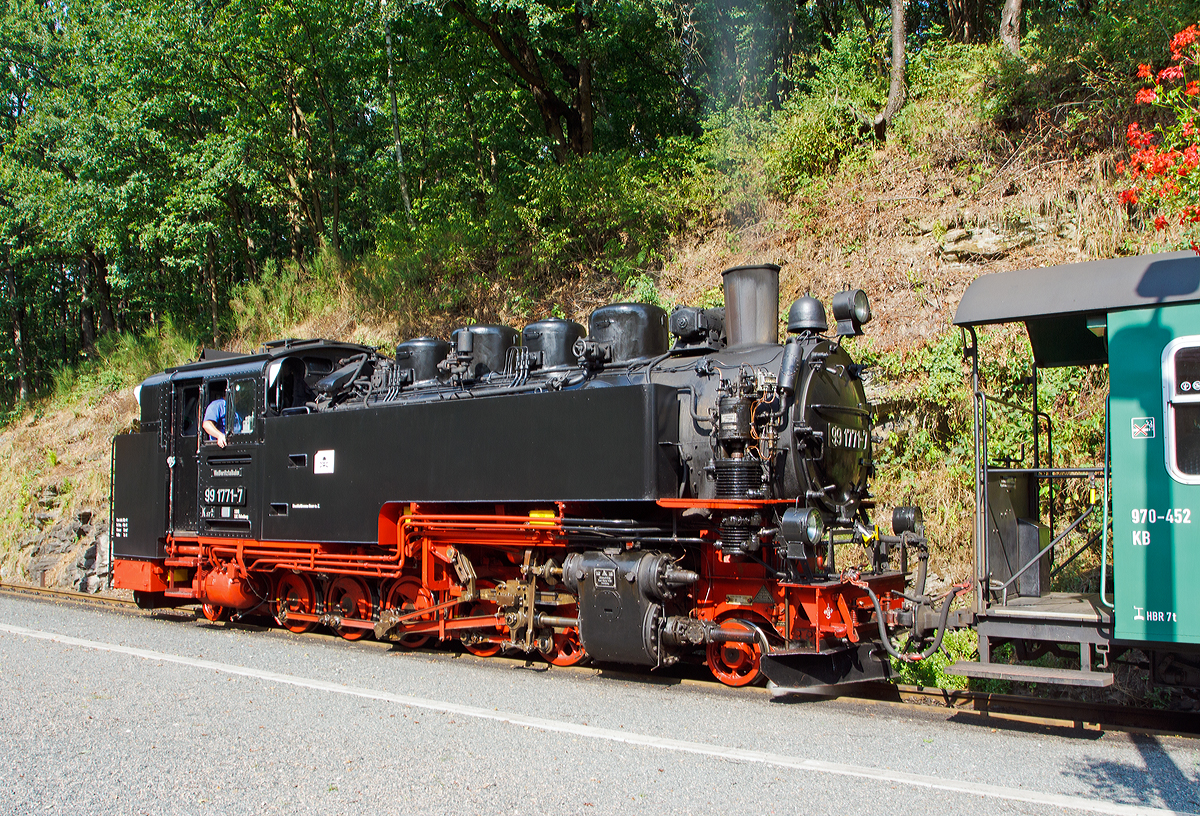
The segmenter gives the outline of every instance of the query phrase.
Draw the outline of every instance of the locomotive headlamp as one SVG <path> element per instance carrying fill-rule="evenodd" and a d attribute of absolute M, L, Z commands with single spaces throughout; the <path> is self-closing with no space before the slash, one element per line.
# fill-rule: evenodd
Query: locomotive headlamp
<path fill-rule="evenodd" d="M 832 303 L 832 309 L 834 317 L 837 322 L 837 335 L 842 336 L 862 335 L 861 326 L 869 322 L 872 316 L 867 295 L 862 289 L 852 289 L 835 294 Z"/>
<path fill-rule="evenodd" d="M 782 516 L 780 530 L 784 539 L 788 546 L 787 558 L 803 558 L 808 556 L 808 548 L 820 542 L 824 534 L 824 522 L 820 512 L 810 508 L 789 508 Z"/>
<path fill-rule="evenodd" d="M 912 533 L 918 535 L 923 535 L 924 531 L 923 515 L 921 509 L 915 506 L 901 506 L 894 508 L 892 518 L 892 526 L 894 535 L 901 535 L 905 533 Z"/>
<path fill-rule="evenodd" d="M 140 409 L 140 396 L 142 389 L 142 383 L 134 387 L 133 392 L 135 399 Z"/>

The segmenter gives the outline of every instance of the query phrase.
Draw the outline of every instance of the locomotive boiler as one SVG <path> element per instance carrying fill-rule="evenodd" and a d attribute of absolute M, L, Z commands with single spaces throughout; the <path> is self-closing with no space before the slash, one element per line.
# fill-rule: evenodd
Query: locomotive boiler
<path fill-rule="evenodd" d="M 140 425 L 114 441 L 113 528 L 114 585 L 131 589 L 144 607 L 201 604 L 210 617 L 267 613 L 295 633 L 322 625 L 349 639 L 370 635 L 412 647 L 454 639 L 479 656 L 515 649 L 566 666 L 584 660 L 661 667 L 681 661 L 705 662 L 719 680 L 735 686 L 765 678 L 784 691 L 886 677 L 893 630 L 903 626 L 918 635 L 946 626 L 949 598 L 936 616 L 920 585 L 905 596 L 909 556 L 926 563 L 919 513 L 909 507 L 894 512 L 892 535 L 881 534 L 871 519 L 872 420 L 860 369 L 841 343 L 871 319 L 866 294 L 854 289 L 834 296 L 832 332 L 820 301 L 803 296 L 788 310 L 785 342 L 779 343 L 778 266 L 760 264 L 724 272 L 724 309 L 613 304 L 594 310 L 586 326 L 562 319 L 539 320 L 518 330 L 498 325 L 466 325 L 447 340 L 423 337 L 400 343 L 391 357 L 368 347 L 325 341 L 276 340 L 254 354 L 212 356 L 150 377 L 139 386 Z M 226 406 L 226 445 L 216 445 L 200 427 L 206 406 L 221 398 Z"/>

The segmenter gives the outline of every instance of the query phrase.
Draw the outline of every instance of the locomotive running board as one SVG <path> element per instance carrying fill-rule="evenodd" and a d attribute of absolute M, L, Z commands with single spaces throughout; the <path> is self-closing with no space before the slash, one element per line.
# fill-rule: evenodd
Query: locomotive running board
<path fill-rule="evenodd" d="M 775 652 L 761 657 L 760 669 L 770 682 L 771 696 L 781 696 L 792 693 L 812 694 L 828 693 L 831 687 L 843 686 L 856 683 L 889 680 L 893 676 L 887 654 L 876 643 L 862 643 L 855 646 L 825 652 Z"/>

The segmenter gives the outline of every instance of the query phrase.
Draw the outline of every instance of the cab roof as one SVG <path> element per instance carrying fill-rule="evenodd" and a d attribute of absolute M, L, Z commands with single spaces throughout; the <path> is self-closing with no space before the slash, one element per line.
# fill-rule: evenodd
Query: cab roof
<path fill-rule="evenodd" d="M 1036 363 L 1041 367 L 1106 364 L 1107 352 L 1105 339 L 1088 328 L 1089 319 L 1101 326 L 1108 313 L 1179 303 L 1200 302 L 1200 256 L 1191 250 L 1094 261 L 990 274 L 979 277 L 968 287 L 959 304 L 953 323 L 962 327 L 1019 322 L 1026 324 Z"/>

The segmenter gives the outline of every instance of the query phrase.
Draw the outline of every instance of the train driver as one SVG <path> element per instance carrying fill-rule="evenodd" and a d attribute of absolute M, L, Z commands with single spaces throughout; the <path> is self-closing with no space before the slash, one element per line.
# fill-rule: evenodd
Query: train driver
<path fill-rule="evenodd" d="M 225 448 L 227 444 L 226 423 L 227 410 L 225 396 L 220 396 L 209 403 L 205 411 L 201 428 L 209 435 L 209 441 L 215 441 L 220 448 Z"/>

